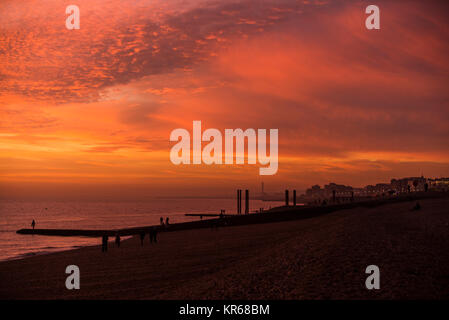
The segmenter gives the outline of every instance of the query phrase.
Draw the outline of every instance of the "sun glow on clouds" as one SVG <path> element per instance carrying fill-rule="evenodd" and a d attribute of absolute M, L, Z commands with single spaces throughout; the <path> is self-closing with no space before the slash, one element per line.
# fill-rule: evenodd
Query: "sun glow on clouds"
<path fill-rule="evenodd" d="M 276 176 L 263 178 L 271 188 L 301 187 L 332 181 L 356 185 L 384 181 L 396 175 L 449 175 L 448 82 L 449 77 L 447 6 L 444 2 L 378 1 L 382 11 L 382 29 L 376 33 L 364 29 L 364 1 L 260 1 L 256 7 L 253 1 L 216 2 L 208 1 L 141 1 L 125 2 L 105 1 L 78 1 L 81 12 L 81 30 L 69 31 L 64 28 L 65 6 L 59 2 L 7 1 L 0 3 L 0 173 L 5 196 L 17 196 L 14 192 L 33 193 L 29 186 L 47 182 L 46 192 L 54 191 L 62 185 L 89 185 L 100 197 L 106 185 L 138 186 L 155 194 L 166 194 L 175 188 L 181 194 L 194 194 L 200 191 L 212 194 L 232 193 L 237 182 L 255 188 L 260 182 L 256 166 L 219 166 L 175 167 L 169 161 L 169 132 L 179 127 L 191 130 L 192 120 L 201 120 L 204 128 L 279 128 L 279 170 Z M 46 12 L 46 19 L 36 18 L 44 5 Z"/>

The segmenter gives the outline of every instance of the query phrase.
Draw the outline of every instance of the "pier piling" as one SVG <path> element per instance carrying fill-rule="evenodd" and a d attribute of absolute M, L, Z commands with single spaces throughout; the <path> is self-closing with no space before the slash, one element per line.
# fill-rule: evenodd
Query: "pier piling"
<path fill-rule="evenodd" d="M 247 188 L 245 191 L 245 214 L 248 214 L 249 212 L 249 191 Z"/>
<path fill-rule="evenodd" d="M 240 211 L 241 200 L 240 202 L 240 189 L 237 189 L 237 214 L 238 214 L 242 213 Z"/>
<path fill-rule="evenodd" d="M 238 191 L 238 212 L 236 213 L 241 214 L 242 214 L 242 190 L 240 189 L 236 190 Z"/>

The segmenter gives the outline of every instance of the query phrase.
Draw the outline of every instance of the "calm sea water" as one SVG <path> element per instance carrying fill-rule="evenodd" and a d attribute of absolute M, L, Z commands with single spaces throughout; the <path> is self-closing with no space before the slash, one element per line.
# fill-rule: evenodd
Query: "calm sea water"
<path fill-rule="evenodd" d="M 227 213 L 235 213 L 236 199 L 157 199 L 143 202 L 78 202 L 56 201 L 51 202 L 3 201 L 0 205 L 0 260 L 16 259 L 32 255 L 71 249 L 82 246 L 100 244 L 100 239 L 81 237 L 56 237 L 32 235 L 17 235 L 16 230 L 23 228 L 29 228 L 33 218 L 36 222 L 36 228 L 95 229 L 110 229 L 151 225 L 158 224 L 160 217 L 169 217 L 170 223 L 190 221 L 200 219 L 193 217 L 185 217 L 184 213 L 219 213 L 221 209 L 225 209 Z M 265 202 L 258 200 L 250 200 L 250 211 L 282 205 L 282 202 Z"/>

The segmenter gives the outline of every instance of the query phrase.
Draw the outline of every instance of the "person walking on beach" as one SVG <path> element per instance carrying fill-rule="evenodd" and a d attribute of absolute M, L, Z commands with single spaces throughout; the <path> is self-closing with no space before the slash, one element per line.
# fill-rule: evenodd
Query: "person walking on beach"
<path fill-rule="evenodd" d="M 141 232 L 140 235 L 141 245 L 142 247 L 144 243 L 145 233 L 145 232 Z"/>
<path fill-rule="evenodd" d="M 35 224 L 36 224 L 34 219 L 33 219 L 31 224 L 33 231 L 35 228 Z"/>
<path fill-rule="evenodd" d="M 107 235 L 103 235 L 102 240 L 102 252 L 107 252 L 108 242 L 108 237 Z"/>
<path fill-rule="evenodd" d="M 121 241 L 120 236 L 117 232 L 115 242 L 118 249 L 120 246 L 120 239 Z"/>
<path fill-rule="evenodd" d="M 163 226 L 164 226 L 164 222 L 163 217 L 160 217 L 160 225 Z"/>
<path fill-rule="evenodd" d="M 155 228 L 153 228 L 153 239 L 156 244 L 157 242 L 157 229 Z"/>
<path fill-rule="evenodd" d="M 167 228 L 169 225 L 169 217 L 166 217 L 166 223 L 165 224 Z"/>
<path fill-rule="evenodd" d="M 150 243 L 153 243 L 153 236 L 154 238 L 153 234 L 154 232 L 153 228 L 150 228 L 149 233 L 149 237 Z"/>
<path fill-rule="evenodd" d="M 154 243 L 157 243 L 157 232 L 156 228 L 152 227 L 149 232 L 150 243 L 153 243 L 154 240 Z"/>

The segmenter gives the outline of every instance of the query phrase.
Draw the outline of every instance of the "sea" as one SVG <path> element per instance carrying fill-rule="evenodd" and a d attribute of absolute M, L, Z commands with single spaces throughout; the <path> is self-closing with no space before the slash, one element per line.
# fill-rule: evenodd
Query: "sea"
<path fill-rule="evenodd" d="M 226 214 L 236 214 L 236 199 L 176 199 L 153 199 L 140 202 L 130 202 L 60 201 L 1 201 L 0 206 L 0 260 L 19 259 L 35 255 L 73 249 L 81 247 L 100 244 L 101 239 L 85 237 L 64 237 L 16 234 L 16 231 L 23 228 L 31 228 L 31 223 L 34 218 L 37 228 L 80 229 L 115 229 L 154 225 L 158 225 L 161 217 L 168 217 L 171 224 L 179 222 L 196 221 L 199 217 L 185 217 L 186 213 L 219 213 L 223 208 Z M 267 209 L 281 205 L 284 203 L 273 201 L 250 200 L 250 212 L 263 208 Z"/>

